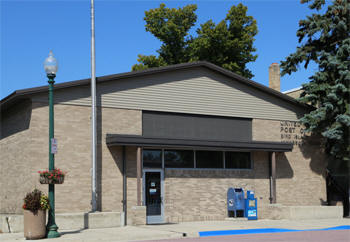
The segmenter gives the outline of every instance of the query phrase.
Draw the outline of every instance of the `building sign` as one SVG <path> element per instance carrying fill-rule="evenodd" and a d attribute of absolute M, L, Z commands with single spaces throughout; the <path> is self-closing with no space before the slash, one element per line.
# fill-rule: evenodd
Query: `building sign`
<path fill-rule="evenodd" d="M 57 140 L 55 138 L 51 138 L 51 154 L 56 154 L 57 152 Z"/>
<path fill-rule="evenodd" d="M 280 124 L 280 133 L 281 141 L 284 142 L 289 143 L 293 143 L 293 145 L 301 145 L 303 141 L 303 137 L 305 136 L 305 130 L 301 123 L 296 121 L 281 121 Z"/>

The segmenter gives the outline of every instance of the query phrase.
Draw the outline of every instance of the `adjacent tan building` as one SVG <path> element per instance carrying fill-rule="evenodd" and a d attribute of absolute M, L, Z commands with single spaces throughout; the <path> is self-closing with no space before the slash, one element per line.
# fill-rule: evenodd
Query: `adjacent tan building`
<path fill-rule="evenodd" d="M 290 90 L 288 90 L 284 92 L 283 93 L 296 99 L 299 98 L 302 92 L 302 90 L 300 86 L 299 88 L 295 88 Z"/>
<path fill-rule="evenodd" d="M 264 217 L 269 204 L 320 206 L 326 201 L 326 186 L 324 176 L 326 161 L 317 139 L 307 136 L 297 119 L 311 108 L 301 104 L 291 97 L 237 75 L 207 62 L 197 62 L 97 78 L 98 116 L 98 170 L 98 210 L 124 212 L 129 223 L 150 223 L 224 219 L 228 216 L 226 194 L 229 187 L 237 187 L 254 191 L 258 201 L 258 216 Z M 0 181 L 0 213 L 22 213 L 22 197 L 35 187 L 46 190 L 47 186 L 39 184 L 37 171 L 48 168 L 48 86 L 19 90 L 1 100 Z M 58 142 L 58 152 L 55 156 L 55 166 L 67 172 L 65 183 L 56 187 L 56 212 L 87 212 L 91 209 L 90 96 L 89 79 L 55 85 L 55 137 Z"/>

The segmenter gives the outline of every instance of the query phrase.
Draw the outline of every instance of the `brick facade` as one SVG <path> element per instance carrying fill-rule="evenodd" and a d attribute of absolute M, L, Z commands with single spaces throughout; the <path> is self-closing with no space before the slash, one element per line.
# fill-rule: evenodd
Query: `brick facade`
<path fill-rule="evenodd" d="M 22 205 L 22 198 L 25 194 L 25 192 L 33 188 L 34 183 L 31 172 L 25 172 L 30 170 L 32 165 L 30 161 L 32 157 L 30 148 L 31 140 L 31 132 L 29 128 L 32 110 L 32 104 L 28 100 L 15 105 L 11 111 L 1 115 L 1 121 L 0 158 L 1 162 L 0 171 L 0 213 L 22 213 L 21 207 Z"/>
<path fill-rule="evenodd" d="M 296 99 L 300 97 L 300 95 L 302 92 L 302 90 L 300 89 L 296 89 L 298 90 L 292 91 L 284 92 L 285 94 Z"/>
<path fill-rule="evenodd" d="M 269 179 L 269 161 L 268 152 L 253 152 L 253 170 L 197 170 L 175 169 L 165 169 L 164 181 L 165 185 L 165 217 L 168 222 L 175 222 L 209 220 L 221 220 L 227 217 L 226 206 L 226 194 L 229 187 L 241 187 L 245 190 L 253 190 L 258 200 L 259 214 L 263 214 L 264 210 L 269 203 L 270 192 Z M 277 165 L 277 203 L 284 205 L 315 205 L 313 206 L 322 205 L 326 200 L 326 186 L 323 172 L 326 165 L 325 160 L 325 156 L 320 149 L 319 142 L 313 138 L 303 135 L 303 128 L 294 122 L 253 119 L 252 136 L 254 141 L 294 142 L 293 152 L 277 153 L 276 159 Z"/>
<path fill-rule="evenodd" d="M 254 161 L 254 167 L 250 170 L 192 170 L 170 169 L 165 169 L 165 216 L 168 222 L 200 221 L 203 220 L 222 220 L 227 217 L 227 190 L 231 187 L 241 187 L 247 190 L 254 190 L 258 196 L 259 200 L 259 205 L 264 204 L 269 202 L 268 158 L 266 152 L 254 152 L 252 158 Z"/>
<path fill-rule="evenodd" d="M 1 165 L 0 190 L 0 213 L 22 213 L 22 198 L 35 187 L 47 192 L 47 185 L 40 185 L 37 171 L 48 168 L 48 105 L 39 103 L 34 103 L 20 108 L 14 108 L 17 112 L 2 117 L 1 161 L 3 161 Z M 56 104 L 54 108 L 55 116 L 55 137 L 58 141 L 58 152 L 55 156 L 55 165 L 67 173 L 64 185 L 55 185 L 56 201 L 56 212 L 85 212 L 91 210 L 91 177 L 90 172 L 91 164 L 90 119 L 91 109 L 85 106 L 63 105 Z M 105 133 L 141 134 L 141 111 L 133 110 L 103 108 L 98 110 L 98 148 L 97 152 L 98 158 L 98 182 L 103 185 L 98 187 L 99 197 L 99 203 L 103 211 L 122 211 L 122 164 L 120 148 L 107 148 L 105 141 Z M 23 124 L 24 120 L 29 120 L 27 125 Z"/>
<path fill-rule="evenodd" d="M 303 128 L 297 122 L 280 121 L 253 119 L 252 140 L 261 141 L 294 142 L 293 152 L 277 153 L 276 159 L 277 181 L 276 179 L 277 195 L 277 202 L 286 205 L 322 205 L 326 200 L 326 187 L 324 175 L 326 165 L 326 156 L 321 150 L 319 140 L 315 137 L 311 137 L 304 134 Z"/>
<path fill-rule="evenodd" d="M 246 190 L 254 190 L 257 198 L 259 209 L 269 204 L 269 165 L 268 152 L 252 152 L 253 168 L 249 170 L 207 170 L 165 169 L 164 176 L 164 195 L 165 217 L 168 222 L 174 222 L 204 220 L 220 220 L 226 218 L 226 195 L 228 187 L 242 187 Z M 3 161 L 1 165 L 0 189 L 0 213 L 22 213 L 22 197 L 35 187 L 47 192 L 47 185 L 39 185 L 37 170 L 48 168 L 48 108 L 46 104 L 28 102 L 15 109 L 16 111 L 2 118 L 1 157 Z M 319 205 L 326 200 L 325 182 L 323 175 L 325 163 L 318 143 L 302 135 L 302 128 L 293 122 L 253 119 L 252 136 L 254 141 L 295 141 L 293 152 L 277 153 L 277 202 L 286 205 Z M 58 152 L 55 158 L 56 166 L 68 172 L 65 183 L 56 187 L 56 212 L 85 212 L 90 210 L 91 190 L 91 177 L 90 108 L 85 106 L 56 104 L 55 109 L 55 136 L 58 141 Z M 122 147 L 118 146 L 106 147 L 105 138 L 106 133 L 142 135 L 142 112 L 138 110 L 131 110 L 111 108 L 98 109 L 98 182 L 99 203 L 101 211 L 122 211 L 123 187 Z M 127 213 L 137 217 L 135 208 L 137 197 L 136 190 L 136 147 L 126 147 L 127 175 Z"/>

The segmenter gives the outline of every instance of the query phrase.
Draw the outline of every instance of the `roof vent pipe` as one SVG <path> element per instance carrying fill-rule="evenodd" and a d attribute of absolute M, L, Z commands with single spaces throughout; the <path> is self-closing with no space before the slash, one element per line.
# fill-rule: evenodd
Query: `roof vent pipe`
<path fill-rule="evenodd" d="M 275 90 L 280 92 L 280 67 L 278 63 L 272 63 L 269 68 L 269 87 Z"/>

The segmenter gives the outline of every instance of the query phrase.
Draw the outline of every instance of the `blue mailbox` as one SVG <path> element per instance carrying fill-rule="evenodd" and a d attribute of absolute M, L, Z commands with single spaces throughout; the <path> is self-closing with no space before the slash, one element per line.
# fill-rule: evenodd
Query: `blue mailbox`
<path fill-rule="evenodd" d="M 249 218 L 247 219 L 250 220 L 257 220 L 257 200 L 254 196 L 254 191 L 247 191 L 247 197 L 245 200 L 245 217 Z"/>
<path fill-rule="evenodd" d="M 241 188 L 229 188 L 227 194 L 227 204 L 228 216 L 231 217 L 237 217 L 237 212 L 242 212 L 242 216 L 243 216 L 245 207 L 244 198 L 244 190 Z"/>

